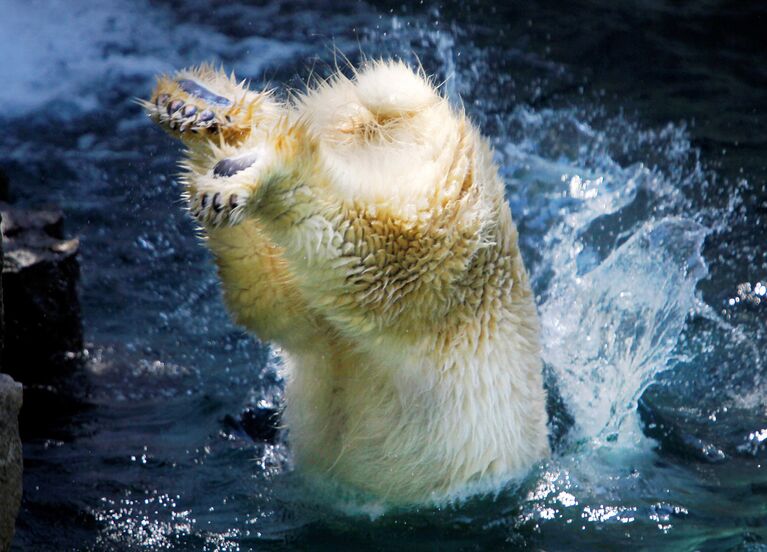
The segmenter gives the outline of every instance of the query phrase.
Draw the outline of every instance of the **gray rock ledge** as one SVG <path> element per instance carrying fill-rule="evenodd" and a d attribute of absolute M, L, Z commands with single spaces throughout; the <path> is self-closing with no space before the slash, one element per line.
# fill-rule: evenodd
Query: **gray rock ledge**
<path fill-rule="evenodd" d="M 1 202 L 3 245 L 5 256 L 2 268 L 5 331 L 4 335 L 3 370 L 25 385 L 49 382 L 52 376 L 60 375 L 69 364 L 68 359 L 82 351 L 83 342 L 77 286 L 80 272 L 77 256 L 79 243 L 78 239 L 65 239 L 63 235 L 63 215 L 58 208 L 36 209 L 19 208 Z"/>
<path fill-rule="evenodd" d="M 0 373 L 0 551 L 5 552 L 10 549 L 10 545 L 14 534 L 15 522 L 21 504 L 22 490 L 22 473 L 23 467 L 21 441 L 19 436 L 18 417 L 22 404 L 22 385 L 14 380 L 8 375 Z"/>

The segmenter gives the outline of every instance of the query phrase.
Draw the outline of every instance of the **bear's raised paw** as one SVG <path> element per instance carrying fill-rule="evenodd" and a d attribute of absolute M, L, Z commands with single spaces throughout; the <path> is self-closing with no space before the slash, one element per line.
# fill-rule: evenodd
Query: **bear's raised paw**
<path fill-rule="evenodd" d="M 247 89 L 244 82 L 237 82 L 233 77 L 206 65 L 195 68 L 183 70 L 172 76 L 161 76 L 149 100 L 139 101 L 152 119 L 169 133 L 191 145 L 212 139 L 229 144 L 237 144 L 247 138 L 253 127 L 258 125 L 261 114 L 272 107 L 268 92 L 255 92 Z"/>

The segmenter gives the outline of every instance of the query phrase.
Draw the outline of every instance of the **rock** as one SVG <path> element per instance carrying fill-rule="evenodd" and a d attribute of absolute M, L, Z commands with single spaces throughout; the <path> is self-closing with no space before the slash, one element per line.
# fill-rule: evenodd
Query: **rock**
<path fill-rule="evenodd" d="M 0 203 L 0 210 L 3 214 L 3 235 L 8 238 L 12 238 L 29 233 L 40 233 L 56 239 L 64 239 L 63 230 L 63 212 L 55 207 L 37 210 L 14 207 L 4 203 Z"/>
<path fill-rule="evenodd" d="M 8 375 L 0 374 L 0 551 L 4 552 L 9 550 L 14 531 L 16 517 L 20 507 L 22 492 L 22 452 L 19 434 L 18 417 L 22 402 L 22 386 Z"/>
<path fill-rule="evenodd" d="M 0 201 L 8 201 L 10 195 L 9 190 L 10 190 L 9 183 L 9 178 L 5 171 L 0 167 Z"/>
<path fill-rule="evenodd" d="M 2 353 L 4 349 L 5 332 L 4 323 L 4 311 L 2 287 L 2 280 L 0 277 L 0 372 L 2 372 Z M 0 266 L 2 266 L 4 261 L 2 232 L 0 231 Z M 2 214 L 0 211 L 0 230 L 3 227 L 3 221 Z"/>
<path fill-rule="evenodd" d="M 63 219 L 60 209 L 22 209 L 0 203 L 5 253 L 2 278 L 5 300 L 5 349 L 3 355 L 4 371 L 25 384 L 47 382 L 51 377 L 59 374 L 83 348 L 83 340 L 77 286 L 79 278 L 78 239 L 63 239 Z"/>

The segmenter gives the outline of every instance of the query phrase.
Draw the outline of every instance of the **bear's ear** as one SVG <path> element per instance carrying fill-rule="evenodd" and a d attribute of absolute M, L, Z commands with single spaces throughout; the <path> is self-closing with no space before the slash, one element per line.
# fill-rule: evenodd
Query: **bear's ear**
<path fill-rule="evenodd" d="M 376 61 L 362 68 L 356 77 L 355 88 L 359 103 L 375 117 L 381 120 L 387 120 L 413 115 L 440 102 L 441 98 L 430 82 L 423 76 L 418 75 L 404 63 L 393 61 Z"/>

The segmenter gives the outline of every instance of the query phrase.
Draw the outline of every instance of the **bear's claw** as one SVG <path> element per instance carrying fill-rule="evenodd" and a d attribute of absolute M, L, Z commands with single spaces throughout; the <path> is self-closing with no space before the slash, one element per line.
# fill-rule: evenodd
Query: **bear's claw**
<path fill-rule="evenodd" d="M 170 94 L 159 94 L 154 103 L 156 110 L 150 110 L 150 115 L 160 124 L 171 130 L 183 133 L 188 130 L 195 133 L 206 130 L 212 134 L 216 134 L 218 130 L 218 124 L 214 113 L 208 109 L 204 109 L 179 99 L 170 100 Z"/>
<path fill-rule="evenodd" d="M 237 189 L 224 191 L 198 191 L 189 193 L 189 214 L 201 224 L 210 227 L 234 226 L 244 218 L 244 208 L 248 193 L 244 190 Z"/>

